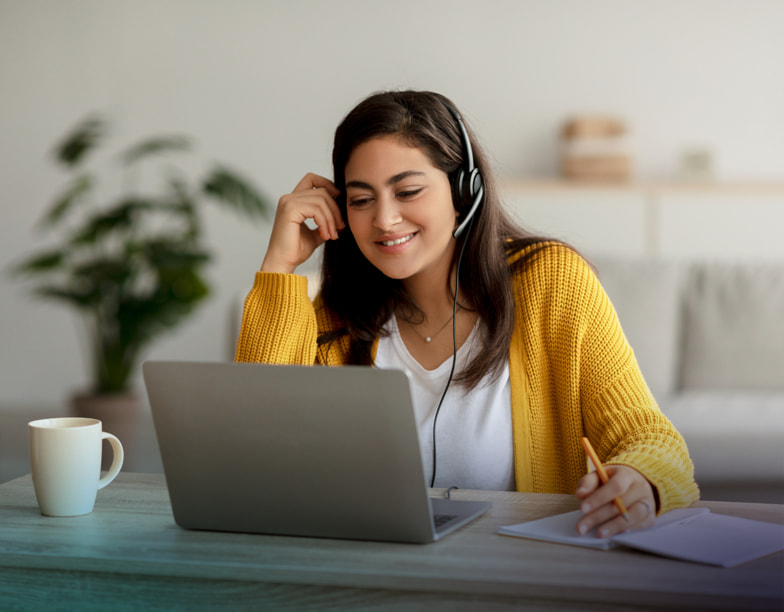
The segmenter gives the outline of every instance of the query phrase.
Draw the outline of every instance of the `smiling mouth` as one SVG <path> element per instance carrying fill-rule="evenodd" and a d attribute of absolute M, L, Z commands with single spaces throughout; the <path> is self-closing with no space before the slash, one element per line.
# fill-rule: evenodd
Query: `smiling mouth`
<path fill-rule="evenodd" d="M 395 246 L 410 241 L 417 233 L 413 233 L 395 240 L 379 241 L 379 244 L 386 246 Z"/>

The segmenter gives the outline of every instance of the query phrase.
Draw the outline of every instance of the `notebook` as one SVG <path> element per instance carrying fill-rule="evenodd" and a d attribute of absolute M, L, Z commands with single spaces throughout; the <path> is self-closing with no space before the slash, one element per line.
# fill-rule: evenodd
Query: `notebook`
<path fill-rule="evenodd" d="M 500 534 L 593 548 L 608 549 L 621 545 L 668 557 L 694 562 L 725 567 L 731 567 L 784 550 L 784 525 L 713 513 L 707 508 L 691 508 L 675 509 L 658 516 L 653 527 L 626 532 L 607 538 L 600 538 L 593 531 L 581 536 L 576 533 L 576 524 L 583 515 L 579 510 L 514 525 L 504 526 L 499 529 Z"/>
<path fill-rule="evenodd" d="M 425 543 L 437 540 L 483 514 L 491 504 L 462 500 L 431 499 L 422 464 L 409 380 L 404 371 L 355 366 L 331 367 L 252 364 L 148 361 L 142 366 L 175 522 L 183 528 L 193 529 L 381 541 Z"/>

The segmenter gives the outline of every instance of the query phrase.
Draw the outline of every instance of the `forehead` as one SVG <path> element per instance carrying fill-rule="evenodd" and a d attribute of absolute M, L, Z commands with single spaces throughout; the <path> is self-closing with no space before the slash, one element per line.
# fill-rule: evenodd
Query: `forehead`
<path fill-rule="evenodd" d="M 355 147 L 350 156 L 346 165 L 345 172 L 346 180 L 359 179 L 367 180 L 372 178 L 383 180 L 408 170 L 415 170 L 425 172 L 440 171 L 433 164 L 422 148 L 410 144 L 396 136 L 383 136 L 373 138 Z"/>

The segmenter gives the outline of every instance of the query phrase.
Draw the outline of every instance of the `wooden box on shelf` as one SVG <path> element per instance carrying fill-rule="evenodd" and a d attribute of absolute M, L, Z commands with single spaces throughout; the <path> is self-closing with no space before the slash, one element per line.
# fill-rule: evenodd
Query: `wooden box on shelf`
<path fill-rule="evenodd" d="M 628 181 L 632 176 L 632 159 L 628 151 L 628 145 L 626 141 L 627 128 L 623 121 L 612 117 L 594 116 L 584 116 L 574 118 L 566 122 L 562 131 L 562 148 L 561 171 L 563 177 L 570 180 L 593 181 Z"/>

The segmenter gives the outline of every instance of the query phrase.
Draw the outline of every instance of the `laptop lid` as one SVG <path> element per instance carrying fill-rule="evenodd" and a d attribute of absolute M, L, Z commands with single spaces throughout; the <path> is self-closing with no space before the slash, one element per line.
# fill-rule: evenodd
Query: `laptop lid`
<path fill-rule="evenodd" d="M 461 526 L 488 509 L 489 503 L 436 500 L 439 513 L 453 517 L 437 531 L 422 465 L 408 377 L 403 371 L 354 366 L 335 367 L 161 361 L 143 363 L 143 371 L 175 520 L 182 528 L 387 541 L 430 542 Z"/>

